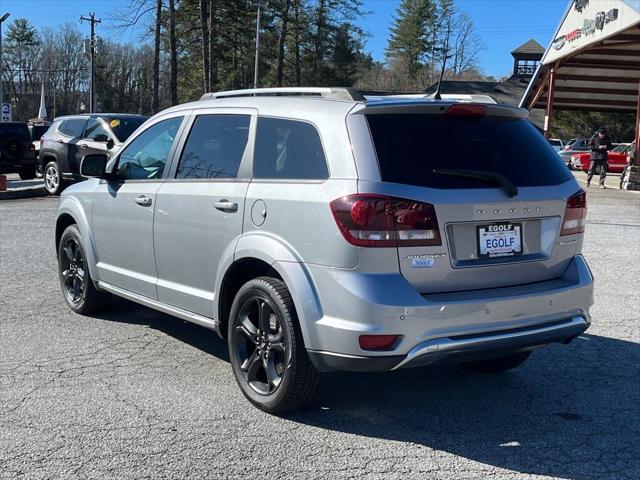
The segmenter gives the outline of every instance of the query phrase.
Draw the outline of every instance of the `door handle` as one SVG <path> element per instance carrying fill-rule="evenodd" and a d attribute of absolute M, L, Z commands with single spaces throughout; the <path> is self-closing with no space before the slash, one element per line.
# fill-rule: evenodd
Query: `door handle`
<path fill-rule="evenodd" d="M 58 142 L 56 143 L 62 144 L 65 142 L 61 139 L 59 139 L 55 141 Z"/>
<path fill-rule="evenodd" d="M 137 204 L 138 204 L 142 206 L 151 206 L 152 202 L 152 199 L 143 195 L 138 197 L 134 200 Z"/>
<path fill-rule="evenodd" d="M 88 148 L 88 145 L 86 144 L 78 144 L 78 146 L 79 148 L 84 149 Z"/>
<path fill-rule="evenodd" d="M 228 212 L 237 212 L 238 208 L 238 203 L 234 202 L 231 202 L 227 200 L 221 200 L 213 204 L 215 208 L 221 211 Z"/>

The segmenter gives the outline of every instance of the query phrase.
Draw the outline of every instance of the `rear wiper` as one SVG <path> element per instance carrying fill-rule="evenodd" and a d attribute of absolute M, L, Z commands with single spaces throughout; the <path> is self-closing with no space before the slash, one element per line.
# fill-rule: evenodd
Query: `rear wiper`
<path fill-rule="evenodd" d="M 432 173 L 436 175 L 453 176 L 479 180 L 499 185 L 504 189 L 509 196 L 514 197 L 518 194 L 518 188 L 506 177 L 498 173 L 486 171 L 478 170 L 454 169 L 434 169 Z"/>

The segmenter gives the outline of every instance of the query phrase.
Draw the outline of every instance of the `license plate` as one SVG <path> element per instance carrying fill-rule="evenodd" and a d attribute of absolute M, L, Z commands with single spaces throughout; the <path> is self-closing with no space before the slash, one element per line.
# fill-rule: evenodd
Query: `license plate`
<path fill-rule="evenodd" d="M 507 222 L 488 225 L 477 226 L 478 238 L 478 246 L 479 258 L 486 258 L 505 257 L 519 255 L 522 253 L 522 237 L 521 233 L 522 227 L 520 223 L 514 223 Z"/>

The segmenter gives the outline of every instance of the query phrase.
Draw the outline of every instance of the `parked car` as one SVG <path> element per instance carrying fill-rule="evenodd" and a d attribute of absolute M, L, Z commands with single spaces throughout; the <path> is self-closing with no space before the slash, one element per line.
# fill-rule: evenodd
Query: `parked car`
<path fill-rule="evenodd" d="M 21 179 L 25 180 L 34 178 L 36 164 L 35 151 L 30 139 L 29 131 L 26 123 L 18 122 L 0 122 L 0 174 L 13 173 L 17 172 Z"/>
<path fill-rule="evenodd" d="M 561 139 L 549 139 L 549 142 L 552 147 L 558 152 L 562 150 L 564 147 L 563 143 Z"/>
<path fill-rule="evenodd" d="M 630 144 L 619 144 L 618 146 L 608 153 L 608 171 L 612 173 L 621 173 L 626 165 L 628 154 L 629 156 Z M 591 153 L 586 153 L 574 154 L 571 158 L 571 168 L 574 170 L 581 170 L 586 172 L 589 170 L 591 159 Z"/>
<path fill-rule="evenodd" d="M 113 155 L 129 137 L 148 117 L 139 115 L 100 113 L 101 114 L 67 116 L 57 118 L 42 137 L 39 155 L 39 166 L 44 174 L 45 188 L 49 194 L 57 194 L 69 184 L 82 179 L 79 172 L 79 166 L 82 158 L 89 154 L 103 153 L 109 156 Z"/>
<path fill-rule="evenodd" d="M 55 231 L 60 281 L 65 301 L 74 312 L 87 315 L 105 307 L 112 294 L 210 328 L 228 341 L 230 364 L 242 393 L 256 406 L 273 414 L 299 408 L 311 401 L 323 371 L 385 371 L 455 360 L 482 372 L 503 372 L 524 363 L 533 349 L 553 342 L 568 343 L 589 327 L 594 281 L 581 251 L 586 211 L 586 194 L 520 109 L 504 106 L 429 99 L 368 99 L 349 89 L 295 88 L 220 92 L 158 113 L 136 132 L 109 160 L 105 154 L 86 155 L 81 163 L 81 175 L 93 178 L 69 187 L 61 196 Z"/>
<path fill-rule="evenodd" d="M 585 152 L 589 151 L 588 140 L 590 139 L 584 138 L 571 139 L 571 143 L 566 145 L 563 150 L 558 153 L 564 163 L 570 168 L 572 168 L 571 163 L 571 156 L 577 153 L 581 152 Z"/>
<path fill-rule="evenodd" d="M 44 134 L 48 129 L 51 123 L 47 123 L 45 124 L 29 124 L 28 127 L 32 144 L 34 148 L 36 161 L 36 176 L 40 179 L 42 176 L 42 170 L 39 160 L 38 162 L 41 139 Z"/>

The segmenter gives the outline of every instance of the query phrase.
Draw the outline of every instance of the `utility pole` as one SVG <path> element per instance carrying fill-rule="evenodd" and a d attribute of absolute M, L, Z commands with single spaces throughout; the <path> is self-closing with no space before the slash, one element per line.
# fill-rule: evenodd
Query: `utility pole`
<path fill-rule="evenodd" d="M 2 68 L 3 64 L 2 53 L 2 23 L 11 15 L 7 11 L 0 19 L 0 108 L 1 110 L 4 99 L 3 90 L 3 81 Z M 1 121 L 1 116 L 0 119 Z"/>
<path fill-rule="evenodd" d="M 254 74 L 254 88 L 259 88 L 259 59 L 260 37 L 260 28 L 261 6 L 261 0 L 258 0 L 257 5 L 256 33 L 255 57 Z"/>
<path fill-rule="evenodd" d="M 86 21 L 90 22 L 90 88 L 89 109 L 89 113 L 95 113 L 95 55 L 96 45 L 95 24 L 101 23 L 101 19 L 95 19 L 95 13 L 90 13 L 89 18 L 83 16 L 79 17 L 81 22 Z"/>

